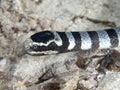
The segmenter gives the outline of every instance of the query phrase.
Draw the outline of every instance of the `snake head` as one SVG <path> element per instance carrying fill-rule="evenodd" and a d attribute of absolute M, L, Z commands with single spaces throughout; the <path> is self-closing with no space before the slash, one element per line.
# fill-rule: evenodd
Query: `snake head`
<path fill-rule="evenodd" d="M 39 32 L 34 34 L 29 38 L 25 40 L 24 45 L 24 49 L 26 52 L 27 53 L 31 55 L 45 55 L 54 54 L 58 53 L 59 46 L 63 45 L 62 44 L 62 41 L 60 37 L 58 36 L 56 32 L 48 31 L 42 31 L 44 32 Z"/>

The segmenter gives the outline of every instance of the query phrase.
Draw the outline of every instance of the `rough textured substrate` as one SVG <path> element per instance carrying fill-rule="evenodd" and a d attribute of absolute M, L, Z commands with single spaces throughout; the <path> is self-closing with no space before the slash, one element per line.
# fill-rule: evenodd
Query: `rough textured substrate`
<path fill-rule="evenodd" d="M 47 29 L 51 30 L 66 31 L 80 31 L 97 30 L 111 27 L 120 26 L 120 0 L 62 0 L 23 0 L 1 0 L 0 3 L 0 80 L 0 90 L 36 90 L 60 90 L 58 89 L 65 90 L 119 90 L 120 86 L 120 73 L 115 71 L 107 71 L 105 76 L 101 75 L 97 76 L 98 72 L 95 69 L 94 65 L 96 60 L 90 64 L 88 68 L 84 70 L 80 68 L 76 65 L 76 60 L 80 60 L 75 53 L 69 53 L 58 55 L 54 55 L 42 57 L 38 57 L 26 55 L 22 55 L 20 53 L 22 48 L 22 44 L 25 39 L 33 33 Z M 16 55 L 20 54 L 19 56 Z"/>

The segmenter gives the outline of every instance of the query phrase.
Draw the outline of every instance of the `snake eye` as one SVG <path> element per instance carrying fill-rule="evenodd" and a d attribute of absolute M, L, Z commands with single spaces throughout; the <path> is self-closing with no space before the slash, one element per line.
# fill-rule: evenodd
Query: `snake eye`
<path fill-rule="evenodd" d="M 32 46 L 32 49 L 35 50 L 38 48 L 38 44 L 37 46 L 36 44 Z"/>

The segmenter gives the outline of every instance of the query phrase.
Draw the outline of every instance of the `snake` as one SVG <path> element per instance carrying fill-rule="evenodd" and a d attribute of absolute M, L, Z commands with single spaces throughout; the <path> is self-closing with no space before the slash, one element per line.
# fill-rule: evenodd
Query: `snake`
<path fill-rule="evenodd" d="M 72 31 L 68 32 L 52 31 L 49 30 L 38 32 L 34 34 L 29 37 L 24 41 L 24 45 L 23 46 L 26 53 L 32 55 L 47 55 L 58 54 L 67 52 L 76 51 L 81 51 L 94 50 L 109 49 L 113 49 L 120 46 L 120 27 L 117 27 L 113 28 L 101 30 L 93 31 Z"/>

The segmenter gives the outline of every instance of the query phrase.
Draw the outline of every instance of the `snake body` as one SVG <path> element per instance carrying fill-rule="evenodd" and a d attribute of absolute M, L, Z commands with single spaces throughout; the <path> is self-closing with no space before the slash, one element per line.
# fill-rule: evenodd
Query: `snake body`
<path fill-rule="evenodd" d="M 115 48 L 120 46 L 120 27 L 115 28 L 96 31 L 90 31 L 74 32 L 66 32 L 50 31 L 45 31 L 39 32 L 34 34 L 30 37 L 24 42 L 24 48 L 27 53 L 31 55 L 48 55 L 52 54 L 68 52 L 73 51 L 80 51 L 78 50 L 84 51 L 88 50 L 103 49 L 109 49 Z"/>

